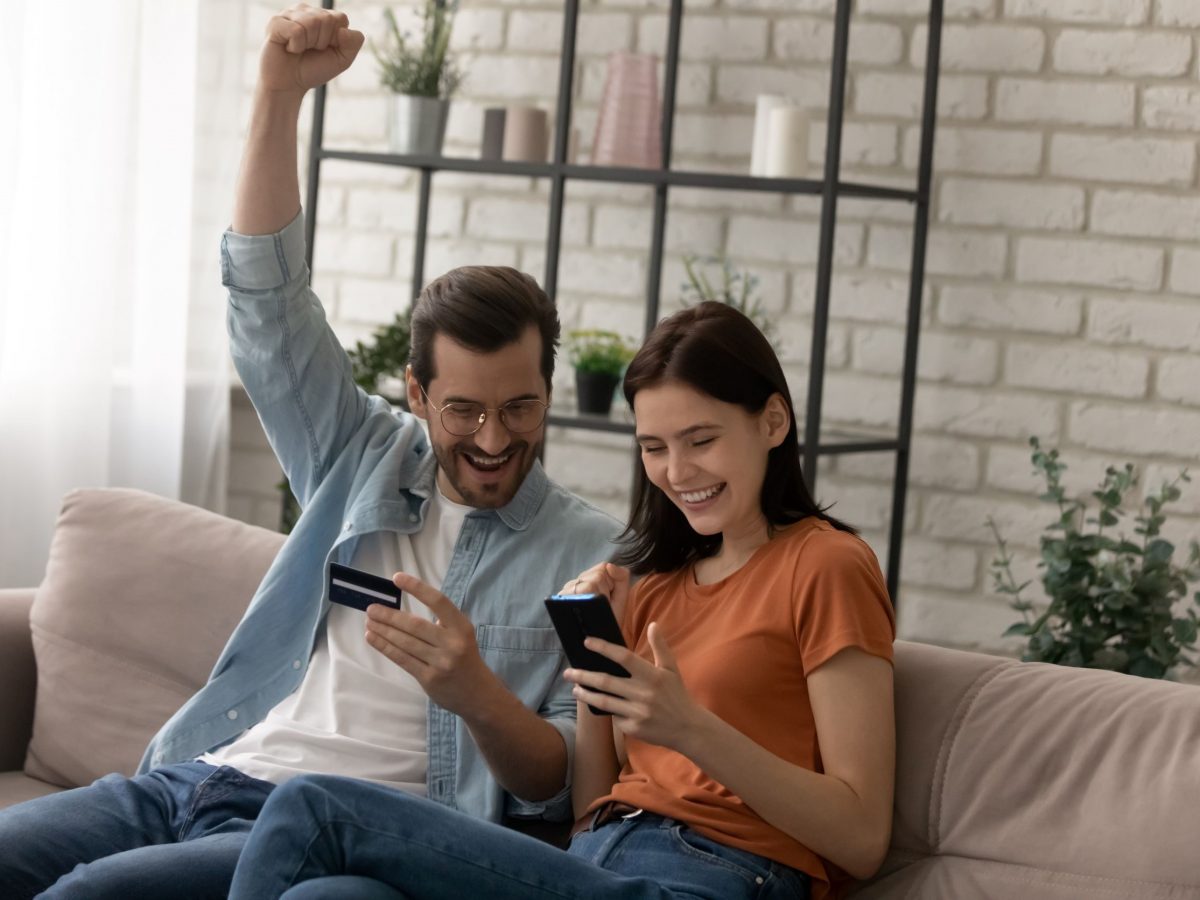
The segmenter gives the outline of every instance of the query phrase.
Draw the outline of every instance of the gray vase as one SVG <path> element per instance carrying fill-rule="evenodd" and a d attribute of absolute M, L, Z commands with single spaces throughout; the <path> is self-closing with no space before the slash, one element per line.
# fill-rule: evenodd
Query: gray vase
<path fill-rule="evenodd" d="M 441 156 L 450 100 L 404 94 L 394 94 L 389 101 L 389 145 L 391 152 L 398 154 Z"/>

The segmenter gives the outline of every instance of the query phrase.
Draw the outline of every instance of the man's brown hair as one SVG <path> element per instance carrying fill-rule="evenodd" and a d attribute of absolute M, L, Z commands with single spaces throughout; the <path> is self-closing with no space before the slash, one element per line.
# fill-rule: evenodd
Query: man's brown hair
<path fill-rule="evenodd" d="M 410 364 L 415 378 L 425 388 L 436 375 L 433 362 L 433 339 L 438 334 L 444 334 L 461 345 L 478 352 L 493 352 L 519 340 L 529 325 L 537 328 L 542 340 L 541 371 L 549 392 L 561 330 L 556 308 L 534 278 L 513 268 L 504 266 L 465 266 L 456 268 L 433 280 L 424 288 L 414 304 L 411 320 Z"/>

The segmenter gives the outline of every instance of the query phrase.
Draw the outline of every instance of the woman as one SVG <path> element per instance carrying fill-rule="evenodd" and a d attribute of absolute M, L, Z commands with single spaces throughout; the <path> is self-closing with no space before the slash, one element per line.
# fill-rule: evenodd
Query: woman
<path fill-rule="evenodd" d="M 266 805 L 240 862 L 231 897 L 374 896 L 406 897 L 819 898 L 834 896 L 846 878 L 868 878 L 882 861 L 890 835 L 894 758 L 891 652 L 895 621 L 875 556 L 851 529 L 822 512 L 808 492 L 800 469 L 797 424 L 784 374 L 767 341 L 744 315 L 720 303 L 702 303 L 660 322 L 627 370 L 623 391 L 635 414 L 641 458 L 632 517 L 618 561 L 590 568 L 563 590 L 609 595 L 631 650 L 589 638 L 589 646 L 630 670 L 629 679 L 568 668 L 580 717 L 573 766 L 573 803 L 579 822 L 567 853 L 429 802 L 364 783 L 322 776 L 301 778 L 278 789 Z"/>

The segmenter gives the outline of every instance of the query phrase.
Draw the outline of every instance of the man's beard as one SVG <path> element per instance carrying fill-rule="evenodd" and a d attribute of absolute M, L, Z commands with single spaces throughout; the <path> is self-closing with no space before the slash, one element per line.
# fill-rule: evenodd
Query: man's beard
<path fill-rule="evenodd" d="M 471 462 L 459 459 L 465 451 L 480 457 L 489 457 L 473 444 L 457 444 L 446 446 L 433 442 L 433 448 L 439 467 L 451 485 L 465 504 L 477 508 L 498 508 L 507 505 L 519 490 L 529 472 L 540 455 L 542 440 L 536 443 L 514 442 L 505 449 L 505 455 L 511 451 L 512 457 L 505 465 L 516 467 L 501 481 L 489 484 L 479 484 L 468 480 L 470 476 L 464 476 L 459 467 L 471 468 Z"/>

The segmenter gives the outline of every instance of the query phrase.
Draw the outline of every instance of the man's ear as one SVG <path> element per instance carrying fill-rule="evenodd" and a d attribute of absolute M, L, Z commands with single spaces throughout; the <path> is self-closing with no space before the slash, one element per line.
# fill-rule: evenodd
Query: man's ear
<path fill-rule="evenodd" d="M 412 366 L 407 364 L 405 371 L 406 388 L 409 407 L 413 414 L 422 419 L 428 420 L 428 412 L 424 396 L 419 383 L 413 373 Z"/>
<path fill-rule="evenodd" d="M 781 445 L 785 439 L 791 423 L 791 417 L 786 403 L 782 395 L 777 392 L 769 397 L 762 413 L 762 420 L 766 428 L 766 432 L 769 444 L 773 448 Z"/>

